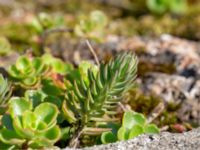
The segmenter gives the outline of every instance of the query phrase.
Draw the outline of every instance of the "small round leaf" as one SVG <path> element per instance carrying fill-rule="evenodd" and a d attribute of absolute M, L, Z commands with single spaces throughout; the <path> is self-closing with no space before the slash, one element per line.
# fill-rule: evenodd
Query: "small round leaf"
<path fill-rule="evenodd" d="M 159 129 L 156 125 L 152 124 L 148 124 L 150 125 L 146 125 L 144 128 L 144 132 L 147 133 L 159 133 Z"/>
<path fill-rule="evenodd" d="M 117 136 L 119 140 L 127 140 L 128 138 L 128 130 L 126 128 L 122 127 L 118 130 Z"/>
<path fill-rule="evenodd" d="M 131 129 L 134 125 L 138 124 L 140 125 L 144 125 L 146 121 L 144 115 L 134 112 L 130 111 L 127 112 L 126 111 L 123 117 L 123 127 L 128 128 L 126 129 Z"/>
<path fill-rule="evenodd" d="M 37 121 L 43 121 L 48 125 L 50 125 L 55 122 L 58 114 L 58 110 L 56 106 L 56 105 L 46 102 L 44 103 L 43 103 L 39 105 L 35 108 L 34 112 L 37 117 Z"/>
<path fill-rule="evenodd" d="M 103 144 L 116 142 L 117 140 L 116 136 L 110 131 L 108 132 L 106 132 L 102 133 L 101 138 L 101 140 Z"/>
<path fill-rule="evenodd" d="M 32 107 L 30 102 L 23 98 L 13 97 L 15 98 L 10 99 L 9 111 L 13 117 L 14 118 L 16 116 L 22 116 L 22 114 L 26 111 L 31 109 Z"/>
<path fill-rule="evenodd" d="M 143 133 L 144 132 L 143 129 L 140 125 L 134 125 L 130 131 L 129 134 L 129 139 L 131 139 Z"/>

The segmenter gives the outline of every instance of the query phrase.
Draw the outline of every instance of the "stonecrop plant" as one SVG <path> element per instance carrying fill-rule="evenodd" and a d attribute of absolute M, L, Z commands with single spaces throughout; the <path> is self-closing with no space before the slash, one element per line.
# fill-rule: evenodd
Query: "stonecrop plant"
<path fill-rule="evenodd" d="M 143 114 L 138 113 L 129 111 L 130 112 L 125 112 L 122 120 L 122 124 L 121 127 L 114 125 L 110 126 L 113 127 L 112 131 L 110 131 L 102 133 L 101 138 L 101 142 L 105 144 L 108 143 L 110 143 L 122 140 L 126 140 L 131 139 L 135 137 L 145 133 L 152 134 L 159 133 L 159 128 L 154 124 L 149 124 Z"/>
<path fill-rule="evenodd" d="M 53 146 L 56 141 L 60 138 L 61 133 L 60 128 L 56 125 L 58 112 L 58 108 L 54 105 L 50 103 L 43 103 L 39 105 L 34 109 L 33 110 L 31 102 L 24 98 L 14 97 L 10 100 L 9 109 L 8 108 L 9 115 L 5 114 L 2 119 L 2 128 L 0 131 L 0 140 L 6 144 L 14 146 L 17 148 L 21 149 L 32 148 L 42 148 L 46 147 Z"/>
<path fill-rule="evenodd" d="M 75 30 L 75 34 L 78 36 L 86 38 L 93 39 L 97 41 L 101 41 L 103 36 L 104 31 L 103 30 L 107 24 L 108 22 L 108 20 L 105 14 L 101 11 L 95 10 L 97 11 L 92 11 L 89 16 L 81 16 L 77 25 L 76 23 Z"/>
<path fill-rule="evenodd" d="M 30 27 L 34 29 L 32 30 L 35 30 L 38 34 L 42 34 L 45 30 L 55 28 L 64 26 L 64 18 L 60 16 L 52 16 L 46 13 L 42 12 L 43 13 L 39 13 L 38 16 L 35 17 L 30 24 Z"/>
<path fill-rule="evenodd" d="M 149 9 L 151 11 L 158 14 L 162 14 L 166 12 L 172 12 L 170 13 L 180 14 L 186 11 L 187 5 L 187 1 L 185 0 L 147 0 L 147 6 Z"/>
<path fill-rule="evenodd" d="M 19 57 L 16 63 L 16 64 L 10 66 L 8 70 L 9 75 L 11 76 L 13 81 L 16 81 L 16 83 L 21 85 L 22 86 L 26 88 L 33 88 L 37 87 L 40 83 L 42 77 L 45 76 L 48 71 L 49 68 L 48 67 L 41 58 L 28 58 L 28 56 L 22 56 L 20 57 Z"/>
<path fill-rule="evenodd" d="M 114 59 L 110 60 L 109 64 L 100 64 L 99 70 L 96 74 L 89 69 L 87 74 L 88 78 L 88 83 L 86 83 L 82 77 L 79 81 L 73 81 L 72 89 L 67 92 L 67 97 L 63 104 L 62 110 L 66 119 L 69 123 L 74 124 L 79 128 L 78 132 L 83 132 L 83 134 L 99 134 L 105 130 L 99 130 L 97 126 L 98 122 L 105 122 L 114 121 L 118 119 L 114 116 L 117 114 L 116 110 L 118 103 L 121 99 L 123 95 L 133 84 L 136 76 L 137 66 L 137 60 L 136 56 L 130 53 L 126 53 L 119 55 Z M 70 143 L 73 145 L 74 143 Z"/>
<path fill-rule="evenodd" d="M 98 137 L 101 137 L 101 143 L 108 143 L 117 141 L 130 139 L 144 133 L 158 133 L 159 129 L 153 124 L 148 124 L 144 116 L 135 112 L 125 112 L 121 125 L 117 109 L 125 94 L 129 89 L 133 87 L 136 76 L 138 60 L 135 54 L 126 52 L 120 54 L 113 58 L 107 63 L 102 63 L 98 66 L 87 61 L 84 61 L 76 68 L 72 65 L 50 55 L 46 54 L 40 57 L 36 57 L 23 55 L 18 58 L 15 64 L 11 65 L 8 69 L 8 81 L 0 75 L 0 108 L 1 112 L 0 123 L 0 149 L 37 149 L 56 148 L 57 146 L 66 147 L 88 146 L 84 144 L 88 137 L 94 141 L 93 144 L 95 144 Z M 117 126 L 109 124 L 112 122 L 118 124 Z"/>

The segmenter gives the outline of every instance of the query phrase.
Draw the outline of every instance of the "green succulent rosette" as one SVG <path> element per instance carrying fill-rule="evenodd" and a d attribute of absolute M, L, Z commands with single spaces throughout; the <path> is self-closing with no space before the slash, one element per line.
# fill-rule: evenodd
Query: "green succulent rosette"
<path fill-rule="evenodd" d="M 143 114 L 137 113 L 138 112 L 127 111 L 129 112 L 125 112 L 123 118 L 122 122 L 122 126 L 121 127 L 117 129 L 117 133 L 115 128 L 115 133 L 112 129 L 112 131 L 104 132 L 101 136 L 101 142 L 105 144 L 108 143 L 116 142 L 118 140 L 126 140 L 131 139 L 145 133 L 150 134 L 154 134 L 159 133 L 159 129 L 155 124 L 151 124 L 147 123 L 146 119 Z M 111 128 L 113 128 L 112 126 Z"/>
<path fill-rule="evenodd" d="M 175 0 L 171 1 L 167 0 L 147 0 L 147 6 L 149 9 L 151 11 L 158 14 L 162 14 L 168 12 L 174 13 L 176 14 L 180 14 L 185 12 L 187 8 L 187 1 L 185 0 Z"/>
<path fill-rule="evenodd" d="M 57 117 L 59 112 L 56 106 L 56 105 L 46 102 L 39 105 L 33 110 L 32 109 L 32 105 L 30 101 L 28 101 L 24 98 L 20 98 L 16 97 L 11 99 L 10 102 L 9 107 L 9 111 L 8 109 L 9 114 L 4 115 L 2 119 L 2 123 L 3 127 L 0 131 L 0 141 L 4 143 L 5 144 L 11 145 L 15 145 L 21 148 L 25 145 L 30 148 L 37 148 L 50 147 L 54 145 L 54 143 L 58 141 L 60 137 L 61 133 L 60 128 L 56 125 L 57 121 Z"/>
<path fill-rule="evenodd" d="M 43 55 L 42 58 L 46 65 L 49 65 L 52 69 L 53 72 L 58 74 L 65 75 L 69 73 L 71 70 L 72 72 L 73 66 L 69 63 L 67 63 L 58 58 L 53 57 L 51 54 L 47 53 Z"/>
<path fill-rule="evenodd" d="M 96 10 L 97 11 L 92 11 L 89 16 L 82 16 L 82 18 L 80 18 L 79 22 L 75 27 L 75 34 L 80 37 L 89 38 L 93 39 L 97 41 L 102 41 L 104 33 L 103 31 L 106 26 L 108 22 L 108 20 L 106 16 L 102 11 Z"/>
<path fill-rule="evenodd" d="M 44 77 L 48 71 L 49 69 L 48 65 L 44 64 L 43 60 L 40 58 L 35 57 L 37 58 L 30 59 L 26 56 L 23 56 L 19 57 L 16 63 L 16 64 L 10 66 L 8 70 L 9 75 L 11 76 L 13 80 L 17 82 L 22 86 L 26 88 L 33 88 L 37 86 L 40 82 L 42 77 Z"/>

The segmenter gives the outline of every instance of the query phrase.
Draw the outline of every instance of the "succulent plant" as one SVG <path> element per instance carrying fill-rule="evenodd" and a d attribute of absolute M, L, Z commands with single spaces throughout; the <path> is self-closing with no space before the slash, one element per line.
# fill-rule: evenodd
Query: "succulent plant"
<path fill-rule="evenodd" d="M 81 37 L 90 38 L 94 39 L 98 41 L 101 40 L 101 39 L 103 35 L 103 30 L 107 24 L 107 18 L 105 14 L 103 12 L 96 10 L 97 11 L 92 11 L 89 16 L 82 16 L 84 17 L 80 18 L 80 22 L 75 26 L 75 31 L 76 35 L 80 36 Z"/>
<path fill-rule="evenodd" d="M 142 134 L 146 133 L 150 134 L 154 134 L 159 133 L 159 129 L 155 124 L 151 124 L 147 123 L 146 119 L 143 114 L 130 111 L 126 112 L 125 111 L 122 121 L 122 126 L 116 130 L 117 129 L 111 131 L 105 132 L 101 135 L 101 139 L 102 143 L 107 144 L 105 143 L 110 143 L 115 142 L 119 140 L 126 140 L 131 139 Z"/>
<path fill-rule="evenodd" d="M 16 63 L 16 64 L 10 66 L 8 70 L 8 72 L 11 77 L 15 82 L 19 83 L 22 87 L 29 88 L 34 88 L 38 86 L 40 82 L 42 77 L 47 73 L 49 69 L 48 65 L 44 64 L 43 60 L 40 58 L 36 58 L 30 59 L 26 56 L 22 56 L 20 57 L 19 57 Z"/>
<path fill-rule="evenodd" d="M 71 70 L 72 72 L 73 66 L 69 63 L 63 62 L 61 59 L 53 57 L 51 54 L 46 54 L 42 56 L 42 58 L 45 64 L 49 65 L 52 69 L 53 72 L 56 73 L 63 75 L 65 75 L 69 73 Z"/>
<path fill-rule="evenodd" d="M 67 100 L 63 102 L 63 107 L 62 109 L 67 121 L 82 127 L 84 134 L 100 134 L 103 132 L 98 129 L 94 129 L 96 126 L 96 122 L 105 122 L 117 120 L 114 116 L 117 112 L 114 110 L 118 107 L 118 102 L 122 99 L 122 95 L 133 85 L 136 75 L 137 67 L 137 60 L 136 56 L 131 53 L 126 53 L 119 55 L 113 59 L 107 64 L 101 64 L 99 69 L 96 74 L 89 69 L 87 74 L 88 76 L 88 85 L 84 80 L 82 76 L 80 80 L 75 80 L 73 84 L 72 89 L 68 91 Z"/>
<path fill-rule="evenodd" d="M 15 97 L 10 100 L 9 108 L 8 112 L 10 113 L 4 115 L 1 122 L 3 126 L 1 130 L 0 131 L 0 141 L 6 144 L 19 146 L 17 147 L 22 148 L 40 148 L 49 147 L 53 146 L 55 142 L 59 140 L 61 133 L 59 127 L 56 125 L 57 121 L 57 117 L 59 112 L 57 108 L 54 104 L 46 102 L 43 103 L 39 105 L 34 109 L 32 109 L 32 105 L 31 102 L 24 98 Z"/>
<path fill-rule="evenodd" d="M 39 15 L 35 17 L 32 21 L 30 25 L 36 32 L 41 34 L 43 32 L 47 29 L 53 28 L 56 27 L 62 26 L 64 25 L 64 21 L 63 17 L 59 16 L 54 17 L 46 13 L 42 12 L 43 13 L 39 13 Z"/>
<path fill-rule="evenodd" d="M 182 13 L 186 10 L 187 6 L 187 4 L 186 0 L 175 0 L 171 1 L 167 0 L 147 0 L 147 5 L 150 10 L 155 13 L 162 14 L 168 11 L 174 13 Z"/>
<path fill-rule="evenodd" d="M 62 100 L 64 99 L 61 95 L 61 97 L 53 95 L 54 94 L 48 94 L 41 90 L 27 90 L 25 93 L 25 98 L 30 101 L 31 101 L 32 105 L 33 109 L 34 108 L 41 104 L 41 103 L 45 103 L 46 102 L 51 103 L 56 105 L 58 109 L 61 109 L 62 107 Z M 57 124 L 58 123 L 59 123 L 63 121 L 65 119 L 62 117 L 62 113 L 59 113 L 58 117 L 59 117 Z"/>
<path fill-rule="evenodd" d="M 90 62 L 88 61 L 83 61 L 79 64 L 78 68 L 76 68 L 71 71 L 67 74 L 67 79 L 71 81 L 73 84 L 73 81 L 77 80 L 81 80 L 81 78 L 82 78 L 84 82 L 88 85 L 89 83 L 88 73 L 88 69 L 89 69 L 94 73 L 95 77 L 98 71 L 98 67 Z"/>
<path fill-rule="evenodd" d="M 12 92 L 11 85 L 7 80 L 8 79 L 4 79 L 4 78 L 0 73 L 0 115 L 2 115 L 5 111 L 7 107 L 9 98 L 10 98 Z"/>
<path fill-rule="evenodd" d="M 0 36 L 0 55 L 8 55 L 11 51 L 11 46 L 8 40 L 4 37 Z"/>

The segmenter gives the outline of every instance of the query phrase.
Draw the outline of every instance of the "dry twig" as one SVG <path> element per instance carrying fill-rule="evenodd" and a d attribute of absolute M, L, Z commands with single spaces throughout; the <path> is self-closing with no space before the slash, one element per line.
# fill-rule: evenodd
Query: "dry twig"
<path fill-rule="evenodd" d="M 98 66 L 100 66 L 100 63 L 98 58 L 96 54 L 89 41 L 87 40 L 86 39 L 86 43 L 89 48 L 90 51 L 94 57 L 95 60 Z"/>

